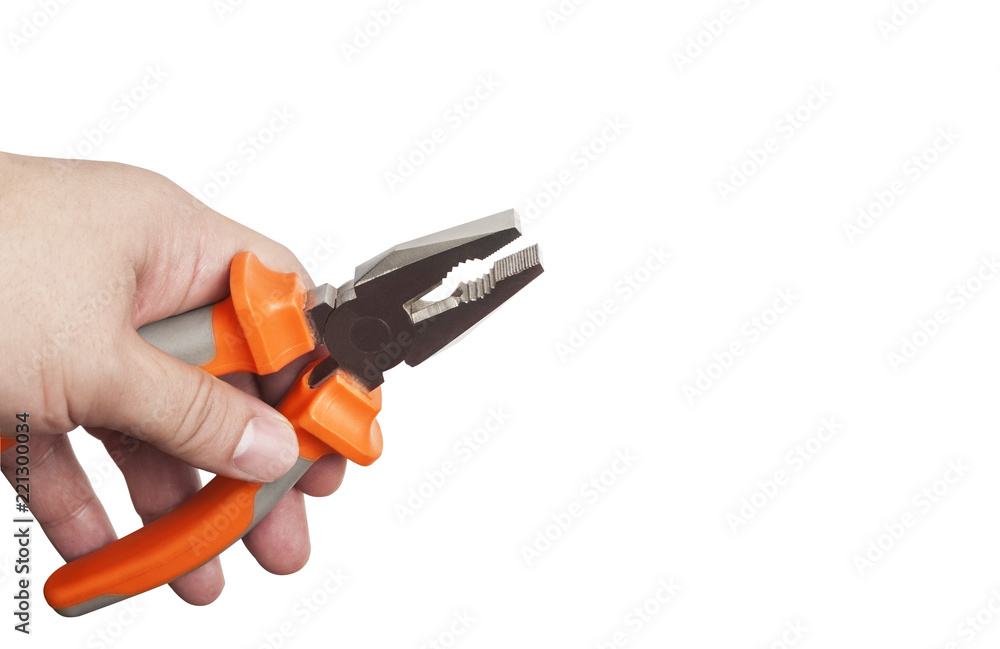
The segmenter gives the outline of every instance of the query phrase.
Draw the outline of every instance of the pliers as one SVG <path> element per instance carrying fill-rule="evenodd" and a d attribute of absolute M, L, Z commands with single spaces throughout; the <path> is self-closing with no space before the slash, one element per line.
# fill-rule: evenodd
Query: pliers
<path fill-rule="evenodd" d="M 252 253 L 242 252 L 231 261 L 229 299 L 146 325 L 138 333 L 157 348 L 217 376 L 237 372 L 272 373 L 322 345 L 329 353 L 304 368 L 277 407 L 295 428 L 300 452 L 294 467 L 278 480 L 260 485 L 218 475 L 191 499 L 162 517 L 127 536 L 59 568 L 48 580 L 43 591 L 49 604 L 63 616 L 79 616 L 168 583 L 208 562 L 252 530 L 318 458 L 335 452 L 364 467 L 379 458 L 384 443 L 375 417 L 380 410 L 383 373 L 403 361 L 414 367 L 453 342 L 544 271 L 537 246 L 531 246 L 496 261 L 487 275 L 462 283 L 443 300 L 425 299 L 460 262 L 485 258 L 520 236 L 520 222 L 513 209 L 395 246 L 357 267 L 354 279 L 336 288 L 326 284 L 307 292 L 299 275 L 269 271 Z"/>

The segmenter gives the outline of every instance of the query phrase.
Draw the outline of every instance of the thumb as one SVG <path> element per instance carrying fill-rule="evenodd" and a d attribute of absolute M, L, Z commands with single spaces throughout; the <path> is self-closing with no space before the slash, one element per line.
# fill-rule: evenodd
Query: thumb
<path fill-rule="evenodd" d="M 297 437 L 290 423 L 278 412 L 260 400 L 212 376 L 205 371 L 174 358 L 148 344 L 136 335 L 125 335 L 126 342 L 115 356 L 117 365 L 108 380 L 102 382 L 88 408 L 92 420 L 84 423 L 121 431 L 145 441 L 193 466 L 218 474 L 249 481 L 264 482 L 275 480 L 290 470 L 299 455 Z"/>

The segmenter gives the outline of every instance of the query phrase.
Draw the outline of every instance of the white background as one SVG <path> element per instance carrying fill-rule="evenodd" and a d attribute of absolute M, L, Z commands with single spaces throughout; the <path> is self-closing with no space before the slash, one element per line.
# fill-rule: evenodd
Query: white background
<path fill-rule="evenodd" d="M 1000 281 L 978 281 L 983 257 L 1000 252 L 996 197 L 1000 5 L 985 1 L 907 3 L 891 31 L 891 1 L 587 2 L 553 25 L 557 0 L 477 3 L 442 0 L 407 2 L 358 54 L 343 51 L 387 3 L 246 2 L 221 16 L 210 0 L 186 3 L 68 2 L 24 43 L 14 44 L 44 3 L 6 2 L 0 26 L 0 149 L 27 154 L 116 160 L 155 169 L 203 196 L 212 207 L 292 247 L 321 282 L 341 283 L 364 260 L 394 243 L 515 206 L 524 216 L 525 239 L 541 243 L 547 272 L 457 346 L 419 367 L 394 370 L 384 387 L 385 456 L 369 469 L 352 468 L 336 496 L 309 502 L 314 550 L 308 567 L 292 577 L 269 576 L 240 545 L 225 554 L 228 588 L 216 604 L 189 608 L 165 588 L 139 597 L 137 619 L 122 605 L 69 621 L 48 610 L 36 586 L 34 636 L 11 632 L 11 537 L 0 543 L 3 637 L 19 646 L 420 647 L 433 640 L 459 647 L 730 646 L 989 646 L 997 644 L 1000 577 L 1000 448 L 997 417 Z M 137 526 L 122 480 L 94 441 L 76 432 L 74 441 L 121 534 Z M 438 127 L 445 140 L 392 192 L 385 175 Z M 449 460 L 458 470 L 403 522 L 396 508 Z M 499 407 L 510 416 L 470 458 L 454 449 Z M 244 142 L 265 127 L 276 108 L 295 116 L 251 161 Z M 456 127 L 453 107 L 476 90 L 482 77 L 500 84 Z M 38 533 L 33 564 L 42 577 L 61 563 Z M 734 193 L 719 190 L 744 163 L 750 177 Z M 322 590 L 328 570 L 350 577 L 331 597 Z M 877 217 L 851 235 L 844 229 L 874 204 Z M 626 125 L 613 142 L 599 142 L 607 119 Z M 920 329 L 939 309 L 948 320 L 928 337 Z M 637 458 L 627 470 L 608 474 L 619 451 Z M 221 189 L 211 183 L 231 161 L 240 169 Z M 475 621 L 455 639 L 447 628 L 464 613 Z M 897 180 L 905 191 L 886 209 L 877 205 Z M 781 290 L 794 296 L 784 314 L 769 311 Z M 654 598 L 671 579 L 680 590 L 664 605 Z M 602 478 L 611 485 L 595 499 L 587 483 Z M 305 620 L 302 597 L 325 602 Z M 810 440 L 830 417 L 839 432 Z M 815 451 L 802 463 L 787 456 L 807 444 Z M 660 248 L 672 255 L 667 265 L 647 262 Z M 144 97 L 125 114 L 121 93 Z M 601 152 L 583 169 L 581 146 Z M 750 158 L 773 138 L 762 165 Z M 702 371 L 703 395 L 687 398 Z M 103 119 L 113 127 L 92 145 Z M 635 607 L 652 611 L 640 626 Z"/>

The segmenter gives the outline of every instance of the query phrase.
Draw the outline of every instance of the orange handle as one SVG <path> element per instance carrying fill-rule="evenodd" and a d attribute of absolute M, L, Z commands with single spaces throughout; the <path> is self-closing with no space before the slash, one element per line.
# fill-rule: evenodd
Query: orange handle
<path fill-rule="evenodd" d="M 0 452 L 4 452 L 9 448 L 13 447 L 15 443 L 15 440 L 8 439 L 2 438 L 4 439 L 0 439 Z"/>
<path fill-rule="evenodd" d="M 223 477 L 217 477 L 181 506 L 139 530 L 58 569 L 48 580 L 44 589 L 46 600 L 61 615 L 72 617 L 90 612 L 170 582 L 202 565 L 244 536 L 263 517 L 256 511 L 268 500 L 273 500 L 280 487 L 282 496 L 295 482 L 282 479 L 265 485 L 242 482 Z M 306 469 L 312 462 L 304 462 Z"/>
<path fill-rule="evenodd" d="M 249 251 L 234 256 L 230 272 L 230 297 L 213 306 L 205 307 L 149 324 L 139 329 L 140 335 L 153 345 L 182 360 L 201 367 L 215 376 L 236 372 L 273 373 L 314 348 L 315 344 L 304 312 L 306 291 L 300 277 L 294 273 L 279 273 L 269 270 Z"/>
<path fill-rule="evenodd" d="M 278 408 L 292 423 L 298 436 L 301 456 L 293 469 L 279 480 L 267 484 L 248 483 L 219 476 L 179 507 L 148 525 L 117 541 L 69 563 L 53 573 L 45 585 L 44 594 L 52 608 L 64 616 L 82 615 L 170 582 L 204 564 L 244 536 L 272 509 L 316 459 L 331 452 L 337 452 L 360 464 L 368 465 L 380 456 L 382 446 L 381 432 L 375 418 L 381 407 L 381 388 L 369 392 L 341 371 L 315 388 L 309 388 L 308 377 L 318 361 L 305 368 Z"/>

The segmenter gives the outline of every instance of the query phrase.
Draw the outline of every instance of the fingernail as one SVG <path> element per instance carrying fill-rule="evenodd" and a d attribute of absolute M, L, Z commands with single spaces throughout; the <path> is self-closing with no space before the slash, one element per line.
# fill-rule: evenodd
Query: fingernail
<path fill-rule="evenodd" d="M 264 482 L 272 481 L 284 475 L 292 466 L 298 454 L 298 443 L 294 430 L 287 421 L 271 417 L 257 417 L 250 420 L 234 453 L 233 462 L 234 466 L 251 478 Z"/>

